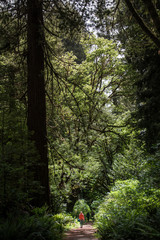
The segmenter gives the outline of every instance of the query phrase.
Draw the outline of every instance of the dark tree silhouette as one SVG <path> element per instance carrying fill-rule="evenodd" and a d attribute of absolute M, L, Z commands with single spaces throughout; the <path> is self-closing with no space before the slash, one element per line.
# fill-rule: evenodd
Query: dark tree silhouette
<path fill-rule="evenodd" d="M 31 138 L 34 142 L 39 155 L 39 161 L 40 161 L 38 165 L 33 166 L 33 170 L 34 180 L 39 182 L 41 187 L 43 188 L 41 193 L 37 194 L 33 197 L 33 202 L 36 206 L 45 204 L 45 203 L 49 204 L 49 188 L 48 165 L 46 129 L 46 115 L 45 92 L 44 69 L 44 38 L 43 19 L 42 0 L 28 0 L 27 4 L 28 24 L 28 31 L 27 29 L 28 36 L 27 40 L 28 50 L 28 57 L 27 61 L 28 73 L 28 128 L 31 134 Z"/>

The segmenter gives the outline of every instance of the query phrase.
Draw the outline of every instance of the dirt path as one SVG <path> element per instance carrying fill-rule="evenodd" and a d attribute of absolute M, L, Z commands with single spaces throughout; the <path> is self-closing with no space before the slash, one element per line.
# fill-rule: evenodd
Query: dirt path
<path fill-rule="evenodd" d="M 83 228 L 79 228 L 73 229 L 69 231 L 65 234 L 65 236 L 64 240 L 98 240 L 94 235 L 94 234 L 96 231 L 92 226 L 92 224 L 91 223 L 87 223 L 83 225 Z"/>

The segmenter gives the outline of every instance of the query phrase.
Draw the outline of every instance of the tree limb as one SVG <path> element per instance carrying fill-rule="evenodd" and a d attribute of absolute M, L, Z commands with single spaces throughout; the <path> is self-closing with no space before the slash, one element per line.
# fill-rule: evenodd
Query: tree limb
<path fill-rule="evenodd" d="M 160 48 L 160 41 L 147 26 L 142 19 L 138 14 L 134 7 L 133 6 L 130 0 L 124 0 L 128 8 L 139 25 L 149 38 L 155 43 L 158 48 Z"/>
<path fill-rule="evenodd" d="M 160 19 L 156 10 L 154 6 L 154 5 L 151 0 L 142 0 L 148 9 L 149 12 L 155 26 L 158 32 L 159 34 L 160 32 Z"/>

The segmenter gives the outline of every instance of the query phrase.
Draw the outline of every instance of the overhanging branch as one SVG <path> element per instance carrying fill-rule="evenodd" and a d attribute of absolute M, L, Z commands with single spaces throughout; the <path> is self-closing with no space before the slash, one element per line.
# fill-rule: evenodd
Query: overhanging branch
<path fill-rule="evenodd" d="M 147 26 L 142 19 L 138 14 L 134 7 L 133 6 L 130 0 L 124 0 L 128 8 L 139 25 L 149 38 L 155 43 L 158 48 L 160 48 L 160 41 Z"/>

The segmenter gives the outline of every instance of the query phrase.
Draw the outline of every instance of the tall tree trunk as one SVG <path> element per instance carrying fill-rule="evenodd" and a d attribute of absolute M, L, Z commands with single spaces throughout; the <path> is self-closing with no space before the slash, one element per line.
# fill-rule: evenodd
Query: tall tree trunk
<path fill-rule="evenodd" d="M 32 170 L 33 172 L 34 180 L 38 181 L 40 185 L 43 189 L 43 192 L 35 194 L 33 197 L 33 202 L 35 206 L 41 206 L 45 204 L 50 202 L 49 195 L 49 185 L 48 162 L 47 150 L 46 125 L 46 113 L 45 92 L 44 69 L 44 36 L 43 19 L 42 0 L 28 0 L 27 2 L 28 20 L 27 25 L 28 23 L 28 40 L 28 63 L 27 61 L 28 69 L 28 128 L 31 135 L 31 139 L 35 142 L 35 146 L 39 155 L 40 159 L 40 163 L 34 166 Z"/>

